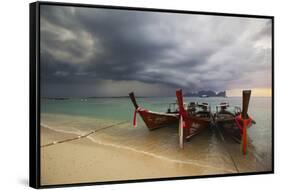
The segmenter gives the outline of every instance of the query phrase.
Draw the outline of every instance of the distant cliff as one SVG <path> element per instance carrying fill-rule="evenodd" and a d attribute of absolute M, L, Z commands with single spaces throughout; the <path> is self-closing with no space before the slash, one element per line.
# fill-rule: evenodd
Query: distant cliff
<path fill-rule="evenodd" d="M 219 97 L 226 97 L 226 91 L 221 91 L 223 92 L 218 92 L 217 95 Z"/>
<path fill-rule="evenodd" d="M 185 93 L 184 96 L 187 97 L 226 97 L 226 93 L 227 92 L 223 91 L 217 93 L 213 91 L 209 90 L 205 91 L 207 90 L 202 90 L 204 91 L 200 91 L 195 93 Z"/>

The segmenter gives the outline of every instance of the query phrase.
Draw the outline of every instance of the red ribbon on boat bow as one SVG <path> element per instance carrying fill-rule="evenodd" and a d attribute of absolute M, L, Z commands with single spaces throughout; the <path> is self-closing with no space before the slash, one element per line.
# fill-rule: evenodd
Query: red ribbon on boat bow
<path fill-rule="evenodd" d="M 236 124 L 240 130 L 241 135 L 242 139 L 241 138 L 242 144 L 241 142 L 243 154 L 246 155 L 247 151 L 247 128 L 250 124 L 252 120 L 252 118 L 250 117 L 247 119 L 243 119 L 241 114 L 239 114 L 239 115 L 235 117 L 235 120 Z M 241 124 L 242 122 L 242 126 Z"/>
<path fill-rule="evenodd" d="M 137 125 L 137 113 L 138 113 L 142 111 L 149 111 L 145 109 L 140 108 L 142 107 L 137 107 L 139 108 L 135 109 L 134 113 L 133 122 L 133 126 L 136 127 Z"/>
<path fill-rule="evenodd" d="M 241 114 L 240 114 L 236 116 L 235 119 L 236 124 L 240 130 L 240 131 L 242 135 L 243 129 L 243 125 L 246 127 L 248 127 L 252 120 L 252 118 L 250 117 L 247 119 L 243 119 Z M 242 122 L 242 126 L 241 124 Z"/>
<path fill-rule="evenodd" d="M 188 113 L 184 110 L 180 110 L 179 112 L 181 119 L 180 117 L 181 121 L 181 127 L 186 128 L 184 127 L 188 127 L 187 126 L 185 121 L 187 121 L 188 115 Z"/>

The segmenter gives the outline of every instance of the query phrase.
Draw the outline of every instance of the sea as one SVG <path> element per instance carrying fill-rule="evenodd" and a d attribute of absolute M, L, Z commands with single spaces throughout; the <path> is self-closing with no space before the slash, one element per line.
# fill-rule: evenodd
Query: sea
<path fill-rule="evenodd" d="M 251 97 L 249 108 L 249 114 L 257 123 L 248 129 L 248 153 L 243 155 L 241 149 L 241 145 L 234 141 L 228 137 L 222 136 L 216 128 L 211 126 L 206 130 L 185 143 L 184 149 L 179 148 L 178 126 L 169 126 L 159 129 L 151 131 L 148 130 L 140 117 L 137 118 L 137 127 L 133 127 L 133 122 L 134 106 L 128 97 L 122 97 L 118 98 L 81 98 L 59 99 L 41 99 L 41 126 L 46 127 L 59 132 L 72 133 L 79 135 L 86 134 L 94 130 L 110 126 L 88 137 L 93 143 L 97 143 L 128 151 L 132 151 L 172 162 L 178 165 L 187 163 L 202 166 L 204 169 L 198 173 L 203 175 L 212 174 L 261 172 L 272 171 L 272 101 L 271 97 Z M 137 97 L 138 104 L 143 108 L 159 112 L 166 112 L 169 104 L 176 101 L 175 97 Z M 208 102 L 211 107 L 212 112 L 215 113 L 217 105 L 222 102 L 227 102 L 232 106 L 241 106 L 242 102 L 242 97 L 226 97 L 228 98 L 216 97 L 203 98 L 195 97 L 185 97 L 184 102 Z"/>

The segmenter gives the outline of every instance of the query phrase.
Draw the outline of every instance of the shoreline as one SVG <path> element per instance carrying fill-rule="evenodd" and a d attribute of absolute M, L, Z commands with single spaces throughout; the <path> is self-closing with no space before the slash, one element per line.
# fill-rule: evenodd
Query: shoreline
<path fill-rule="evenodd" d="M 42 185 L 49 185 L 79 183 L 111 181 L 130 180 L 190 176 L 212 175 L 221 174 L 251 172 L 260 172 L 270 170 L 271 164 L 267 162 L 268 158 L 258 153 L 252 145 L 249 148 L 249 153 L 246 157 L 240 154 L 240 146 L 235 143 L 227 142 L 222 142 L 212 130 L 206 131 L 195 138 L 190 142 L 186 142 L 186 148 L 183 150 L 178 147 L 178 141 L 177 128 L 164 128 L 155 132 L 148 131 L 144 124 L 140 122 L 140 126 L 133 128 L 130 122 L 126 121 L 106 120 L 98 118 L 79 116 L 80 117 L 58 114 L 49 114 L 45 113 L 41 115 L 41 179 Z M 42 145 L 48 145 L 43 148 Z"/>
<path fill-rule="evenodd" d="M 102 144 L 98 143 L 95 143 L 86 137 L 46 147 L 41 147 L 41 181 L 42 185 L 68 184 L 75 183 L 100 182 L 105 181 L 131 180 L 140 179 L 159 178 L 185 176 L 190 176 L 214 174 L 229 173 L 229 171 L 222 172 L 221 169 L 209 168 L 207 169 L 203 166 L 186 163 L 181 163 L 173 162 L 153 156 L 120 148 L 120 149 Z M 53 130 L 45 127 L 41 127 L 41 145 L 60 140 L 77 137 L 77 135 L 59 132 Z"/>

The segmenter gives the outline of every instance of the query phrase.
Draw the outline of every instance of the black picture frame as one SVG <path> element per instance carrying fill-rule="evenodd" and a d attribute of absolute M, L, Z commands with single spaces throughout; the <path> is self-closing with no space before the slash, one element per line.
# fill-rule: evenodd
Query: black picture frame
<path fill-rule="evenodd" d="M 274 16 L 257 15 L 239 14 L 228 13 L 208 12 L 195 11 L 162 9 L 150 8 L 131 7 L 99 5 L 68 3 L 50 2 L 35 2 L 29 4 L 29 42 L 30 46 L 29 55 L 30 62 L 29 91 L 29 124 L 30 122 L 29 131 L 29 185 L 34 188 L 46 188 L 61 187 L 84 186 L 90 185 L 111 184 L 142 182 L 147 182 L 169 180 L 191 179 L 198 178 L 225 177 L 264 174 L 270 174 L 274 173 Z M 62 184 L 60 185 L 41 185 L 40 180 L 40 5 L 66 6 L 79 7 L 98 8 L 122 10 L 143 11 L 153 12 L 174 13 L 209 15 L 232 17 L 259 18 L 271 19 L 272 29 L 272 42 L 271 46 L 272 52 L 272 71 L 271 75 L 272 85 L 272 133 L 272 170 L 263 172 L 252 172 L 211 175 L 193 176 L 175 177 L 151 179 L 126 180 L 118 181 L 97 182 L 87 183 Z"/>

